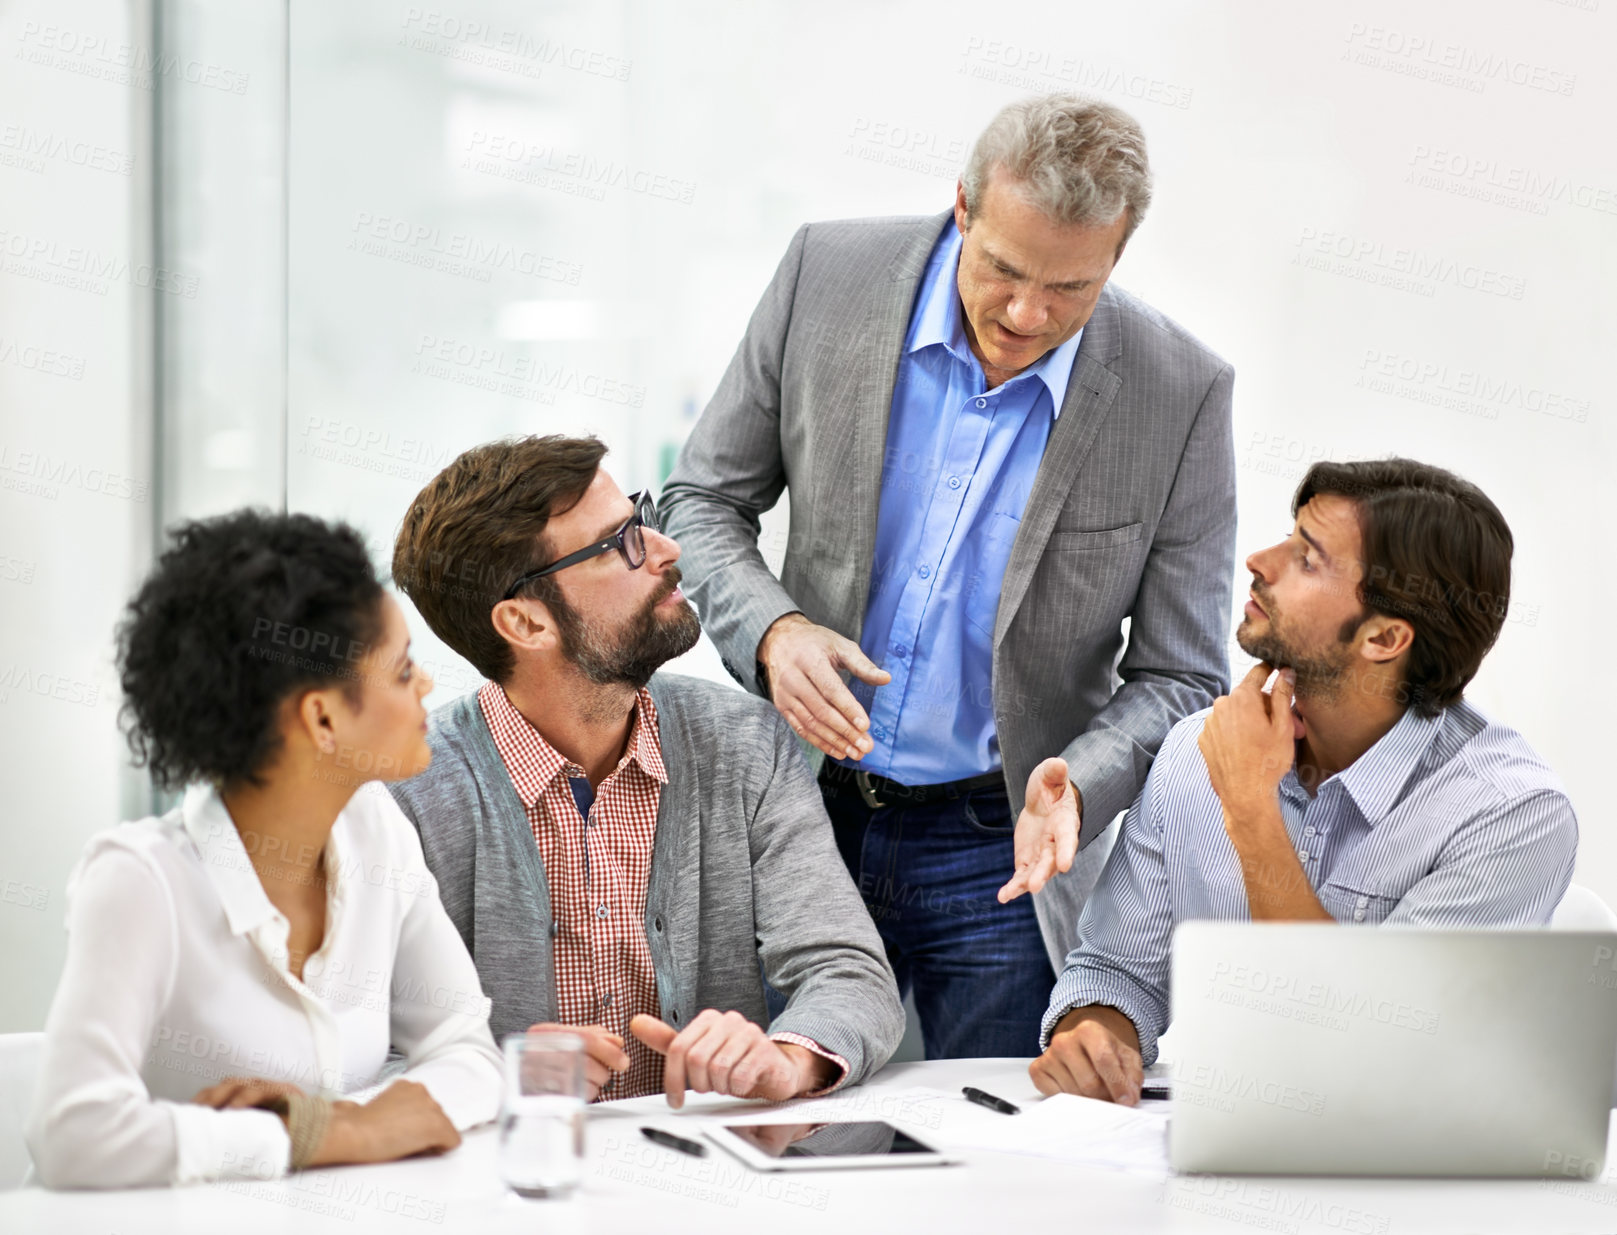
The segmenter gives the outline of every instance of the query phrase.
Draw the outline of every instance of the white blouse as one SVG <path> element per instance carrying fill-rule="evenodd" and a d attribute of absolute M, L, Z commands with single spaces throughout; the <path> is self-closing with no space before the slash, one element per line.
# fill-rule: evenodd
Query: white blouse
<path fill-rule="evenodd" d="M 405 1077 L 422 1083 L 461 1130 L 496 1116 L 501 1093 L 501 1063 L 487 1024 L 489 1004 L 463 942 L 442 906 L 415 831 L 381 783 L 363 786 L 336 819 L 326 850 L 327 916 L 324 940 L 296 979 L 288 969 L 288 920 L 269 901 L 229 814 L 214 788 L 193 786 L 177 809 L 93 836 L 68 882 L 68 957 L 50 1012 L 28 1140 L 38 1178 L 51 1187 L 112 1187 L 285 1173 L 291 1143 L 279 1116 L 260 1110 L 214 1110 L 188 1101 L 200 1090 L 234 1074 L 280 1079 L 329 1096 L 352 1093 L 378 1081 L 392 1044 L 406 1057 Z"/>

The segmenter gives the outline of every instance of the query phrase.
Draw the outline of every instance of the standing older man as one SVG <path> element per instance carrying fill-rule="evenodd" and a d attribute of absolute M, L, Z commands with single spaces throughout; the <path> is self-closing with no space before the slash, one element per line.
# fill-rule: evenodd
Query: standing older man
<path fill-rule="evenodd" d="M 1143 132 L 1123 111 L 1062 95 L 1007 106 L 976 142 L 950 215 L 809 225 L 799 229 L 664 493 L 667 524 L 685 547 L 693 597 L 732 674 L 771 699 L 799 735 L 830 756 L 819 775 L 840 847 L 878 923 L 902 987 L 914 987 L 929 1058 L 1033 1053 L 1053 959 L 1064 955 L 1099 861 L 1072 860 L 1136 796 L 1166 731 L 1224 691 L 1235 516 L 1230 367 L 1175 324 L 1107 282 L 1151 198 Z M 791 486 L 791 529 L 781 579 L 772 577 L 757 544 L 760 516 Z"/>

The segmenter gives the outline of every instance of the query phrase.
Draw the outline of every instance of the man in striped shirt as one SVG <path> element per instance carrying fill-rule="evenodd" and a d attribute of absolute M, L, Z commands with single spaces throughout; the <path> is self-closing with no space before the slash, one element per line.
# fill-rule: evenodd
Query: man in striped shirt
<path fill-rule="evenodd" d="M 1508 605 L 1513 538 L 1499 510 L 1478 488 L 1451 473 L 1407 459 L 1315 464 L 1298 487 L 1290 537 L 1247 558 L 1253 584 L 1236 640 L 1260 662 L 1228 696 L 1176 725 L 1165 741 L 1079 925 L 1079 940 L 1054 988 L 1030 1075 L 1043 1093 L 1067 1092 L 1132 1104 L 1169 1020 L 1168 979 L 1172 927 L 1187 919 L 1309 920 L 1447 927 L 1501 927 L 1546 924 L 1570 881 L 1577 845 L 1577 821 L 1561 782 L 1518 733 L 1482 715 L 1461 696 L 1502 627 Z"/>

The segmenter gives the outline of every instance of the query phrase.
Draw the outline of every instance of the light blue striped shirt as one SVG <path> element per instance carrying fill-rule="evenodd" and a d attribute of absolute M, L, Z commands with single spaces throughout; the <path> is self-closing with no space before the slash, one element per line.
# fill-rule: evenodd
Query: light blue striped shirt
<path fill-rule="evenodd" d="M 1324 908 L 1339 922 L 1458 928 L 1546 925 L 1570 882 L 1577 846 L 1577 821 L 1562 783 L 1520 735 L 1462 702 L 1429 719 L 1410 711 L 1351 766 L 1324 781 L 1311 800 L 1291 769 L 1280 784 L 1280 811 L 1303 868 Z M 1247 920 L 1250 915 L 1243 876 L 1197 742 L 1209 708 L 1178 723 L 1165 740 L 1079 922 L 1079 944 L 1067 957 L 1041 1028 L 1041 1048 L 1060 1018 L 1075 1007 L 1099 1004 L 1116 1007 L 1135 1023 L 1146 1065 L 1155 1062 L 1158 1038 L 1169 1022 L 1170 943 L 1174 925 L 1189 919 Z"/>
<path fill-rule="evenodd" d="M 849 687 L 869 715 L 873 750 L 858 762 L 840 761 L 912 785 L 940 783 L 998 770 L 1001 760 L 993 710 L 992 639 L 1003 576 L 1053 422 L 1059 415 L 1083 331 L 992 391 L 967 339 L 956 277 L 963 240 L 951 219 L 936 244 L 923 274 L 895 383 L 885 449 L 869 595 L 860 641 L 864 653 L 893 676 L 879 689 L 854 679 Z"/>

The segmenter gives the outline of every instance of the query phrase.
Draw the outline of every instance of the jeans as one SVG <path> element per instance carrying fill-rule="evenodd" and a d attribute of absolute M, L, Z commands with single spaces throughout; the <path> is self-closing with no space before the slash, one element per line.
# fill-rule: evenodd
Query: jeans
<path fill-rule="evenodd" d="M 995 893 L 1014 873 L 1013 820 L 1004 789 L 989 787 L 951 801 L 870 809 L 852 786 L 821 786 L 839 849 L 880 932 L 902 996 L 914 991 L 927 1058 L 1022 1057 L 1038 1055 L 1038 1030 L 1055 981 L 1029 894 L 1000 906 Z"/>

